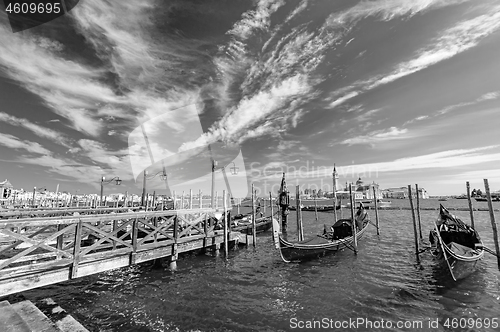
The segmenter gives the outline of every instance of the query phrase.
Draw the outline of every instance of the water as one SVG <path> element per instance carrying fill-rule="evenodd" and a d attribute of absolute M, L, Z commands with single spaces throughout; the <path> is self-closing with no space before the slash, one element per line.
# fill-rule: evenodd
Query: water
<path fill-rule="evenodd" d="M 147 264 L 113 271 L 23 293 L 29 299 L 52 298 L 92 331 L 289 331 L 300 322 L 326 319 L 338 322 L 365 318 L 375 324 L 382 322 L 422 322 L 422 328 L 368 328 L 364 325 L 354 328 L 326 328 L 321 330 L 333 331 L 500 331 L 500 328 L 454 328 L 442 326 L 449 319 L 474 318 L 478 319 L 495 318 L 500 321 L 500 273 L 496 266 L 496 258 L 487 253 L 476 272 L 464 280 L 455 282 L 438 267 L 430 254 L 423 253 L 419 265 L 415 258 L 411 212 L 406 210 L 379 211 L 381 235 L 377 237 L 375 227 L 371 228 L 360 242 L 358 255 L 346 250 L 309 262 L 298 264 L 284 264 L 272 244 L 270 233 L 259 235 L 258 247 L 231 251 L 227 261 L 222 257 L 184 255 L 178 262 L 178 271 L 174 272 Z M 330 224 L 331 213 L 319 213 L 319 222 L 315 221 L 314 212 L 303 212 L 305 236 L 314 236 L 323 229 L 323 223 Z M 494 249 L 488 212 L 475 212 L 476 226 L 487 246 Z M 425 241 L 438 211 L 421 211 L 422 225 Z M 467 200 L 452 200 L 443 203 L 451 207 L 467 207 Z M 290 213 L 289 236 L 295 239 L 295 212 Z M 423 206 L 438 207 L 441 202 L 427 200 L 422 202 Z M 468 211 L 452 211 L 467 221 Z M 440 323 L 437 328 L 429 327 L 429 321 Z M 392 204 L 408 205 L 408 201 L 396 201 Z M 369 211 L 373 221 L 375 212 Z M 500 220 L 498 211 L 495 217 Z"/>

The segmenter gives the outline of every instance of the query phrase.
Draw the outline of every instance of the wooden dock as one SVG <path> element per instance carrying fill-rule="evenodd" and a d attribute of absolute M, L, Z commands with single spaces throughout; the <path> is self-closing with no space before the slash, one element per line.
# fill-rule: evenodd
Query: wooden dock
<path fill-rule="evenodd" d="M 16 219 L 0 219 L 0 297 L 34 288 L 65 281 L 113 269 L 161 258 L 167 258 L 174 269 L 179 253 L 202 249 L 212 249 L 217 250 L 225 243 L 246 242 L 238 232 L 229 232 L 225 241 L 221 215 L 225 211 L 207 208 L 205 209 L 124 212 L 107 210 L 101 214 L 95 214 L 91 211 L 78 215 L 57 215 L 49 217 L 39 217 L 37 211 L 33 217 Z"/>

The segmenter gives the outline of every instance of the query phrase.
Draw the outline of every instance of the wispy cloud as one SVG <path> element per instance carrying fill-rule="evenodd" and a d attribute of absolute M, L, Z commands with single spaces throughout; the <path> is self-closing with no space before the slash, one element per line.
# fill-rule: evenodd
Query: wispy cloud
<path fill-rule="evenodd" d="M 40 145 L 39 143 L 25 140 L 22 140 L 17 137 L 8 134 L 0 133 L 0 145 L 13 149 L 20 149 L 26 151 L 30 153 L 46 155 L 51 153 L 50 151 Z"/>
<path fill-rule="evenodd" d="M 345 88 L 340 89 L 332 94 L 332 98 L 336 98 L 329 106 L 333 108 L 367 91 L 392 82 L 422 70 L 443 61 L 472 48 L 479 44 L 479 42 L 500 28 L 500 6 L 489 8 L 487 14 L 480 15 L 471 19 L 463 21 L 444 31 L 428 46 L 417 51 L 414 59 L 402 62 L 398 65 L 390 72 L 386 74 L 378 75 L 363 81 L 358 81 Z M 415 8 L 429 8 L 424 3 L 433 3 L 433 1 L 417 1 L 420 5 Z M 436 1 L 436 4 L 448 4 L 455 3 L 454 1 Z M 386 1 L 389 3 L 396 3 L 401 4 L 403 1 Z M 407 13 L 407 9 L 395 13 Z M 363 18 L 361 14 L 353 17 Z M 393 17 L 391 15 L 382 17 Z"/>
<path fill-rule="evenodd" d="M 412 137 L 412 136 L 406 128 L 399 129 L 395 127 L 391 127 L 387 129 L 374 131 L 369 134 L 347 139 L 339 143 L 340 144 L 354 145 L 357 144 L 368 144 L 373 145 L 377 143 L 388 141 L 406 139 Z"/>
<path fill-rule="evenodd" d="M 41 126 L 30 121 L 26 119 L 16 117 L 8 114 L 4 112 L 0 112 L 0 120 L 8 124 L 25 128 L 25 129 L 29 130 L 35 134 L 40 137 L 45 138 L 57 143 L 66 147 L 70 147 L 69 143 L 69 139 L 59 132 L 49 128 Z"/>

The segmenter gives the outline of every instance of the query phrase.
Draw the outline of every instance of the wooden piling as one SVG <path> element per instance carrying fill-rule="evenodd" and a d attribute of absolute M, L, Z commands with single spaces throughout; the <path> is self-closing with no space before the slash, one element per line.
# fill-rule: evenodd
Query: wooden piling
<path fill-rule="evenodd" d="M 183 209 L 185 208 L 184 201 L 185 195 L 185 191 L 182 191 L 181 200 L 180 208 Z"/>
<path fill-rule="evenodd" d="M 202 196 L 203 198 L 202 193 L 202 192 L 203 191 L 199 190 L 199 207 L 200 209 L 203 207 Z"/>
<path fill-rule="evenodd" d="M 418 184 L 415 184 L 416 188 L 416 204 L 417 218 L 419 234 L 421 241 L 423 238 L 421 226 L 420 210 L 420 206 L 419 191 Z"/>
<path fill-rule="evenodd" d="M 215 195 L 215 209 L 218 209 L 218 193 L 216 190 Z"/>
<path fill-rule="evenodd" d="M 484 179 L 484 184 L 487 198 L 490 217 L 493 233 L 495 247 L 497 260 L 498 269 L 500 270 L 500 250 L 498 236 L 497 227 L 494 214 L 491 197 L 490 191 L 489 184 L 487 179 Z"/>
<path fill-rule="evenodd" d="M 172 194 L 173 196 L 173 209 L 175 210 L 177 209 L 176 202 L 177 204 L 176 199 L 176 191 L 174 190 Z"/>
<path fill-rule="evenodd" d="M 172 248 L 171 255 L 169 261 L 169 268 L 174 272 L 177 268 L 178 248 L 179 229 L 178 216 L 174 216 L 174 227 L 173 231 L 174 239 L 174 245 L 173 243 Z"/>
<path fill-rule="evenodd" d="M 318 222 L 318 216 L 317 205 L 316 196 L 314 196 L 314 200 L 315 212 L 315 221 Z"/>
<path fill-rule="evenodd" d="M 224 246 L 224 252 L 226 259 L 228 256 L 228 222 L 229 224 L 227 206 L 226 196 L 226 192 L 224 189 L 223 191 L 223 213 L 224 219 L 223 217 L 224 223 L 224 240 L 223 238 Z"/>
<path fill-rule="evenodd" d="M 414 230 L 415 250 L 417 258 L 417 261 L 419 258 L 419 246 L 417 230 L 416 220 L 414 208 L 413 204 L 412 191 L 411 185 L 408 185 L 408 193 L 410 202 L 410 206 L 412 213 L 413 226 Z"/>
<path fill-rule="evenodd" d="M 356 225 L 354 209 L 355 201 L 352 191 L 352 184 L 349 184 L 350 207 L 351 215 L 351 220 L 352 224 L 351 226 L 352 230 L 353 242 L 353 246 L 355 254 L 357 254 L 357 229 Z"/>
<path fill-rule="evenodd" d="M 252 192 L 251 196 L 252 206 L 252 233 L 253 245 L 255 248 L 256 244 L 256 220 L 255 201 L 255 195 L 254 184 L 252 184 Z"/>
<path fill-rule="evenodd" d="M 377 235 L 380 235 L 379 221 L 378 208 L 378 204 L 377 200 L 376 191 L 375 187 L 372 187 L 373 191 L 374 203 L 375 213 L 376 223 Z"/>
<path fill-rule="evenodd" d="M 238 199 L 237 210 L 237 214 L 240 214 L 241 198 Z"/>
<path fill-rule="evenodd" d="M 302 215 L 300 195 L 300 186 L 296 186 L 296 202 L 297 222 L 297 231 L 298 241 L 303 241 L 304 239 L 303 229 L 302 224 Z"/>
<path fill-rule="evenodd" d="M 156 208 L 156 191 L 154 191 L 153 194 L 152 198 L 152 202 L 151 206 L 154 211 Z"/>
<path fill-rule="evenodd" d="M 334 167 L 333 178 L 333 208 L 334 224 L 337 220 L 337 213 L 336 208 L 337 204 L 336 185 L 335 173 L 335 169 Z"/>
<path fill-rule="evenodd" d="M 472 228 L 475 229 L 474 222 L 474 217 L 473 208 L 470 191 L 470 186 L 469 181 L 466 182 L 467 196 L 468 202 L 470 215 L 471 225 Z"/>
<path fill-rule="evenodd" d="M 189 200 L 189 209 L 192 209 L 193 207 L 193 196 L 192 189 L 190 189 Z"/>

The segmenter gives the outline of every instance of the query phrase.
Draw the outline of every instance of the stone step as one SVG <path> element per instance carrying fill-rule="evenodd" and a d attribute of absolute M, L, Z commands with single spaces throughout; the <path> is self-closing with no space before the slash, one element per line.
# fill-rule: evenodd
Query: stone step
<path fill-rule="evenodd" d="M 26 301 L 19 302 L 11 305 L 22 318 L 26 322 L 33 332 L 61 332 L 61 330 L 45 315 L 31 302 L 26 300 Z"/>
<path fill-rule="evenodd" d="M 8 301 L 2 301 L 0 304 L 0 331 L 5 332 L 32 332 L 32 329 L 30 327 L 16 311 L 10 304 Z"/>
<path fill-rule="evenodd" d="M 70 315 L 50 298 L 47 298 L 40 301 L 37 305 L 44 314 L 52 320 L 59 329 L 63 332 L 89 332 L 86 328 Z"/>

